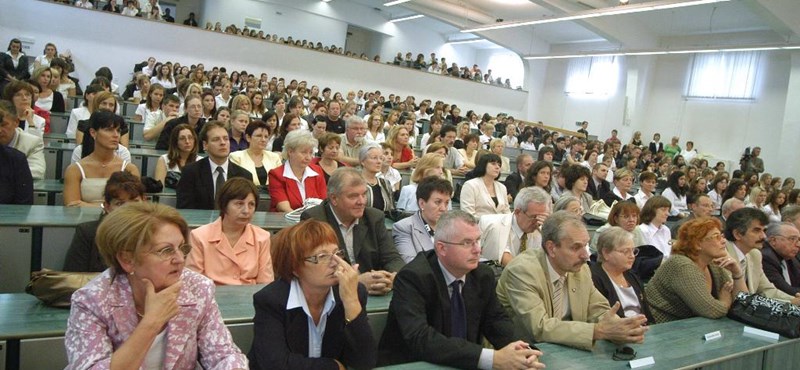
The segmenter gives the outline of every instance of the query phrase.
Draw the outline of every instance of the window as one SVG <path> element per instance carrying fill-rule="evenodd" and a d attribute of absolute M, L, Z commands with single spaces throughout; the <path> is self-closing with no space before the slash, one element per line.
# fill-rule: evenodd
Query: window
<path fill-rule="evenodd" d="M 616 91 L 619 74 L 619 58 L 614 56 L 607 56 L 605 57 L 588 57 L 571 59 L 569 64 L 565 92 L 571 95 L 587 95 L 603 97 L 613 95 Z"/>
<path fill-rule="evenodd" d="M 686 94 L 686 98 L 719 99 L 730 99 L 751 100 L 755 98 L 755 85 L 762 53 L 757 51 L 741 51 L 739 52 L 727 52 L 695 54 L 691 62 Z"/>

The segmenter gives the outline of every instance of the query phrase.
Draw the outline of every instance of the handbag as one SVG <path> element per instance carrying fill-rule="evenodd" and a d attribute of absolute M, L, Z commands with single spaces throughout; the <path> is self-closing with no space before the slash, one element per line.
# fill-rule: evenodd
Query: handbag
<path fill-rule="evenodd" d="M 800 308 L 789 302 L 785 302 L 755 294 L 740 292 L 736 296 L 728 313 L 727 316 L 732 319 L 753 327 L 764 330 L 777 333 L 788 338 L 796 338 L 800 337 Z"/>
<path fill-rule="evenodd" d="M 33 295 L 48 306 L 66 308 L 70 307 L 72 293 L 84 286 L 92 279 L 100 274 L 96 272 L 64 272 L 45 269 L 31 273 L 31 280 L 25 289 L 26 293 Z"/>
<path fill-rule="evenodd" d="M 165 178 L 165 182 L 164 186 L 168 188 L 175 189 L 177 188 L 177 185 L 181 178 L 181 172 L 175 171 L 168 171 Z"/>

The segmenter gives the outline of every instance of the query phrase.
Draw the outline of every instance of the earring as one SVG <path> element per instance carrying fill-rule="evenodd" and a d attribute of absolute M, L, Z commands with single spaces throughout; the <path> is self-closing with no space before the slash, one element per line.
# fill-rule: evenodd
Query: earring
<path fill-rule="evenodd" d="M 128 273 L 130 274 L 128 275 L 132 276 L 136 273 L 133 271 L 132 271 Z"/>

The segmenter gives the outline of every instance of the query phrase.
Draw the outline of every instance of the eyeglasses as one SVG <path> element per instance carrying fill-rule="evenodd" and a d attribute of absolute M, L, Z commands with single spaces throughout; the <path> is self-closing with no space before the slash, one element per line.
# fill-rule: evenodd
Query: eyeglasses
<path fill-rule="evenodd" d="M 793 243 L 797 243 L 800 239 L 800 236 L 789 236 L 779 235 L 775 235 L 775 237 L 782 237 Z"/>
<path fill-rule="evenodd" d="M 639 248 L 629 248 L 625 249 L 615 249 L 614 251 L 622 254 L 626 256 L 637 256 L 639 253 Z"/>
<path fill-rule="evenodd" d="M 314 264 L 329 264 L 332 259 L 334 255 L 335 255 L 341 258 L 345 255 L 342 250 L 338 250 L 332 254 L 328 253 L 322 253 L 308 257 L 304 258 L 304 261 Z"/>
<path fill-rule="evenodd" d="M 464 240 L 460 242 L 452 242 L 448 241 L 440 240 L 440 242 L 453 245 L 459 246 L 466 249 L 476 247 L 474 246 L 480 247 L 480 241 L 481 240 L 478 239 L 474 240 Z"/>
<path fill-rule="evenodd" d="M 181 253 L 184 258 L 189 254 L 192 248 L 192 244 L 184 244 L 176 248 L 177 247 L 172 246 L 168 246 L 163 248 L 159 250 L 150 252 L 158 257 L 163 261 L 170 260 L 176 257 L 179 252 Z"/>

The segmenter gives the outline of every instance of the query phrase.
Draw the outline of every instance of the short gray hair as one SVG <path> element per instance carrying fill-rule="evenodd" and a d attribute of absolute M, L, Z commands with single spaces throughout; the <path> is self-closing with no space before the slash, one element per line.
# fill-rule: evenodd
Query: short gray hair
<path fill-rule="evenodd" d="M 474 216 L 464 211 L 458 210 L 453 210 L 442 214 L 437 223 L 436 232 L 434 236 L 434 242 L 448 241 L 452 241 L 453 237 L 462 231 L 457 228 L 456 221 L 459 220 L 469 225 L 477 225 L 478 221 Z"/>
<path fill-rule="evenodd" d="M 369 151 L 373 149 L 377 149 L 378 151 L 382 153 L 383 152 L 383 148 L 377 143 L 373 142 L 370 142 L 365 144 L 360 148 L 359 153 L 359 162 L 363 162 L 367 157 Z"/>
<path fill-rule="evenodd" d="M 366 181 L 360 172 L 354 168 L 350 167 L 338 167 L 330 177 L 327 184 L 327 191 L 329 196 L 341 194 L 342 190 L 346 187 L 365 185 L 366 187 Z"/>
<path fill-rule="evenodd" d="M 769 237 L 777 236 L 781 235 L 784 227 L 789 227 L 797 229 L 793 223 L 784 221 L 785 222 L 776 222 L 770 223 L 766 230 L 766 236 Z"/>
<path fill-rule="evenodd" d="M 548 241 L 551 241 L 557 244 L 560 244 L 560 240 L 565 236 L 566 231 L 566 226 L 570 225 L 578 227 L 585 227 L 581 219 L 573 213 L 567 211 L 561 210 L 550 215 L 543 224 L 541 230 L 543 244 Z"/>
<path fill-rule="evenodd" d="M 553 206 L 553 211 L 559 211 L 566 210 L 569 204 L 573 202 L 579 202 L 578 198 L 574 196 L 568 195 L 564 195 L 559 198 L 555 203 L 554 208 Z M 516 207 L 516 202 L 515 205 Z"/>
<path fill-rule="evenodd" d="M 314 148 L 318 146 L 318 140 L 314 138 L 312 133 L 305 129 L 301 128 L 292 131 L 287 134 L 283 144 L 283 151 L 282 153 L 284 158 L 287 158 L 288 152 L 290 150 L 295 150 L 303 147 L 307 147 Z"/>
<path fill-rule="evenodd" d="M 796 205 L 791 205 L 784 207 L 781 211 L 782 221 L 787 222 L 795 222 L 800 216 L 800 206 Z"/>
<path fill-rule="evenodd" d="M 353 124 L 359 123 L 363 124 L 367 124 L 362 118 L 357 115 L 352 115 L 346 119 L 345 122 L 345 127 L 348 128 Z"/>
<path fill-rule="evenodd" d="M 548 209 L 552 209 L 552 199 L 549 193 L 538 187 L 525 187 L 519 191 L 514 201 L 514 208 L 524 211 L 527 207 L 529 203 L 543 204 L 547 205 Z"/>
<path fill-rule="evenodd" d="M 721 207 L 721 214 L 725 214 L 727 213 L 729 214 L 734 211 L 732 210 L 737 203 L 741 203 L 742 206 L 744 206 L 744 202 L 736 198 L 731 198 L 727 200 L 726 200 Z"/>
<path fill-rule="evenodd" d="M 604 262 L 603 252 L 606 250 L 611 251 L 617 246 L 629 240 L 633 242 L 633 234 L 618 226 L 613 226 L 600 233 L 596 245 L 598 262 Z"/>

